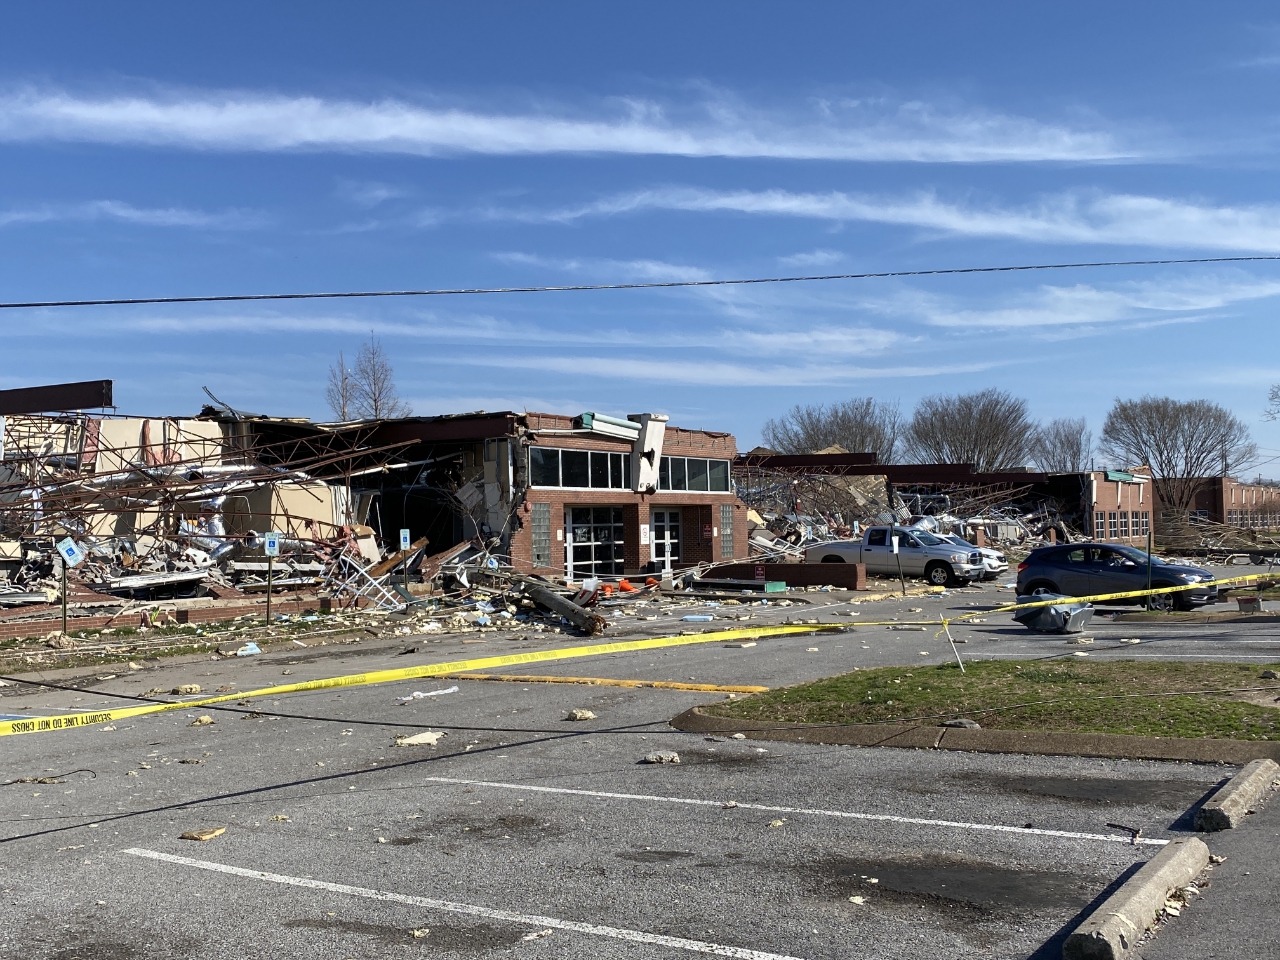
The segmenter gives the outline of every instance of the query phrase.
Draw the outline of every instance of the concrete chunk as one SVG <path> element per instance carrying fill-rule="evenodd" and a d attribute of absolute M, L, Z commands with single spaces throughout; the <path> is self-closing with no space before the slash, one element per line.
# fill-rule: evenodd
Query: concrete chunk
<path fill-rule="evenodd" d="M 1195 826 L 1198 831 L 1210 832 L 1235 828 L 1280 775 L 1280 765 L 1269 759 L 1258 759 L 1248 764 L 1226 784 L 1196 813 Z"/>

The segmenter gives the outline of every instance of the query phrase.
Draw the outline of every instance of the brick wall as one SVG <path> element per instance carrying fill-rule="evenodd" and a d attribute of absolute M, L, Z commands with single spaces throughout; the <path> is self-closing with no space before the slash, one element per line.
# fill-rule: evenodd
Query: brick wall
<path fill-rule="evenodd" d="M 1106 472 L 1098 471 L 1092 474 L 1093 502 L 1088 505 L 1087 528 L 1084 532 L 1090 539 L 1135 544 L 1145 544 L 1146 536 L 1141 527 L 1144 512 L 1148 523 L 1154 522 L 1158 515 L 1158 509 L 1153 502 L 1153 484 L 1106 480 Z M 1103 529 L 1101 534 L 1097 528 L 1097 516 L 1103 513 Z"/>
<path fill-rule="evenodd" d="M 652 558 L 650 545 L 640 543 L 640 527 L 650 523 L 650 511 L 654 509 L 675 508 L 680 510 L 682 526 L 682 563 L 691 563 L 720 560 L 720 504 L 732 504 L 734 508 L 733 537 L 734 555 L 738 558 L 748 556 L 746 507 L 734 495 L 673 491 L 644 495 L 625 490 L 608 490 L 531 488 L 520 513 L 521 526 L 512 532 L 510 552 L 516 570 L 562 577 L 565 568 L 564 518 L 566 506 L 621 506 L 623 510 L 625 555 L 625 568 L 629 573 L 642 571 Z M 549 504 L 551 513 L 551 565 L 535 569 L 532 565 L 532 525 L 530 516 L 534 502 Z M 714 528 L 711 542 L 702 542 L 703 523 L 708 523 Z"/>

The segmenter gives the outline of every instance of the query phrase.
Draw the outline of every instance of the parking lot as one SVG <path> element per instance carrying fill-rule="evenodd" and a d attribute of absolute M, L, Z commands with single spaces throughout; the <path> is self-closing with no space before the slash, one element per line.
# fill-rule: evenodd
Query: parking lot
<path fill-rule="evenodd" d="M 1074 918 L 1168 839 L 1191 830 L 1190 810 L 1234 770 L 1228 766 L 841 747 L 741 740 L 676 732 L 666 721 L 689 707 L 725 696 L 714 692 L 545 683 L 418 680 L 252 701 L 250 708 L 294 717 L 210 711 L 215 723 L 197 727 L 183 710 L 87 729 L 6 739 L 3 779 L 60 775 L 60 783 L 5 786 L 0 954 L 36 958 L 261 957 L 297 953 L 326 958 L 462 956 L 581 957 L 1056 957 Z M 700 644 L 539 664 L 526 673 L 774 687 L 866 666 L 941 662 L 954 656 L 944 635 L 859 626 L 849 632 L 765 638 L 749 649 Z M 5 686 L 0 713 L 42 714 L 120 704 L 108 695 L 197 682 L 208 692 L 570 644 L 563 638 L 490 636 L 486 645 L 464 645 L 462 636 L 316 649 L 274 649 L 248 660 L 176 659 L 104 681 L 80 670 L 80 692 Z M 1097 618 L 1089 648 L 1030 633 L 1002 614 L 952 630 L 963 658 L 1054 656 L 1279 659 L 1280 631 L 1268 626 L 1115 624 Z M 857 606 L 817 603 L 758 613 L 757 620 L 906 620 L 946 615 L 1008 599 L 1009 592 L 990 587 Z M 396 747 L 395 734 L 447 730 L 437 746 Z M 180 840 L 180 833 L 213 826 L 227 831 L 207 843 Z M 610 632 L 640 636 L 665 624 L 638 620 Z M 676 751 L 680 764 L 640 764 L 654 751 Z M 396 698 L 453 687 L 458 691 L 400 705 Z M 566 722 L 572 708 L 590 709 L 597 720 Z"/>

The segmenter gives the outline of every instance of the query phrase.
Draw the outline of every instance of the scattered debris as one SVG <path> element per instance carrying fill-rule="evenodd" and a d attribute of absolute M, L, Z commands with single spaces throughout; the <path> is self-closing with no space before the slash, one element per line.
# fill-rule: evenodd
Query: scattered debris
<path fill-rule="evenodd" d="M 411 936 L 416 939 L 421 939 L 428 936 L 430 932 L 430 928 L 419 928 L 411 930 Z"/>
<path fill-rule="evenodd" d="M 428 731 L 422 733 L 410 736 L 397 736 L 395 745 L 399 747 L 405 747 L 423 745 L 436 746 L 441 738 L 447 735 L 447 732 L 443 732 Z"/>
<path fill-rule="evenodd" d="M 597 715 L 589 709 L 573 708 L 566 717 L 566 720 L 573 721 L 587 721 L 597 719 Z"/>
<path fill-rule="evenodd" d="M 526 942 L 531 941 L 549 936 L 553 933 L 552 929 L 548 928 L 542 930 L 524 935 L 521 939 Z"/>
<path fill-rule="evenodd" d="M 172 695 L 196 695 L 201 693 L 203 688 L 198 684 L 185 684 L 175 687 L 170 691 Z"/>
<path fill-rule="evenodd" d="M 217 837 L 225 833 L 227 828 L 225 827 L 217 827 L 185 832 L 180 835 L 180 839 L 205 842 Z"/>
<path fill-rule="evenodd" d="M 189 726 L 204 726 L 211 725 L 215 722 L 210 715 L 201 715 L 190 723 Z"/>
<path fill-rule="evenodd" d="M 678 753 L 671 751 L 656 751 L 645 756 L 641 762 L 644 764 L 679 764 L 681 761 Z"/>
<path fill-rule="evenodd" d="M 418 700 L 427 699 L 436 696 L 455 693 L 459 691 L 459 687 L 455 685 L 445 689 L 437 690 L 428 692 L 416 691 L 405 697 L 397 698 L 397 702 L 403 705 Z"/>
<path fill-rule="evenodd" d="M 977 730 L 981 729 L 980 723 L 967 718 L 954 718 L 942 722 L 940 725 L 944 727 L 959 728 Z"/>

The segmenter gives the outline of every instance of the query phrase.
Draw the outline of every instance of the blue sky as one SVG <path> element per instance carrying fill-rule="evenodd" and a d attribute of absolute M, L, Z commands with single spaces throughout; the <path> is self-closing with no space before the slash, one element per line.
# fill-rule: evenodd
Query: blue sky
<path fill-rule="evenodd" d="M 1280 254 L 1276 145 L 1280 142 L 1280 21 L 1271 5 L 708 3 L 106 5 L 54 3 L 9 6 L 0 40 L 0 300 L 615 282 L 875 271 L 1089 260 Z M 920 396 L 997 386 L 1028 398 L 1037 418 L 1085 415 L 1096 433 L 1113 398 L 1148 393 L 1219 401 L 1250 423 L 1267 458 L 1280 455 L 1280 427 L 1261 421 L 1269 384 L 1280 380 L 1275 314 L 1280 302 L 1280 262 L 794 284 L 766 287 L 8 312 L 0 315 L 0 386 L 111 376 L 123 411 L 157 414 L 195 413 L 205 387 L 242 409 L 323 418 L 327 365 L 375 330 L 393 357 L 402 392 L 419 414 L 502 409 L 665 411 L 683 425 L 732 430 L 749 447 L 764 420 L 796 404 L 872 395 L 911 407 Z"/>

